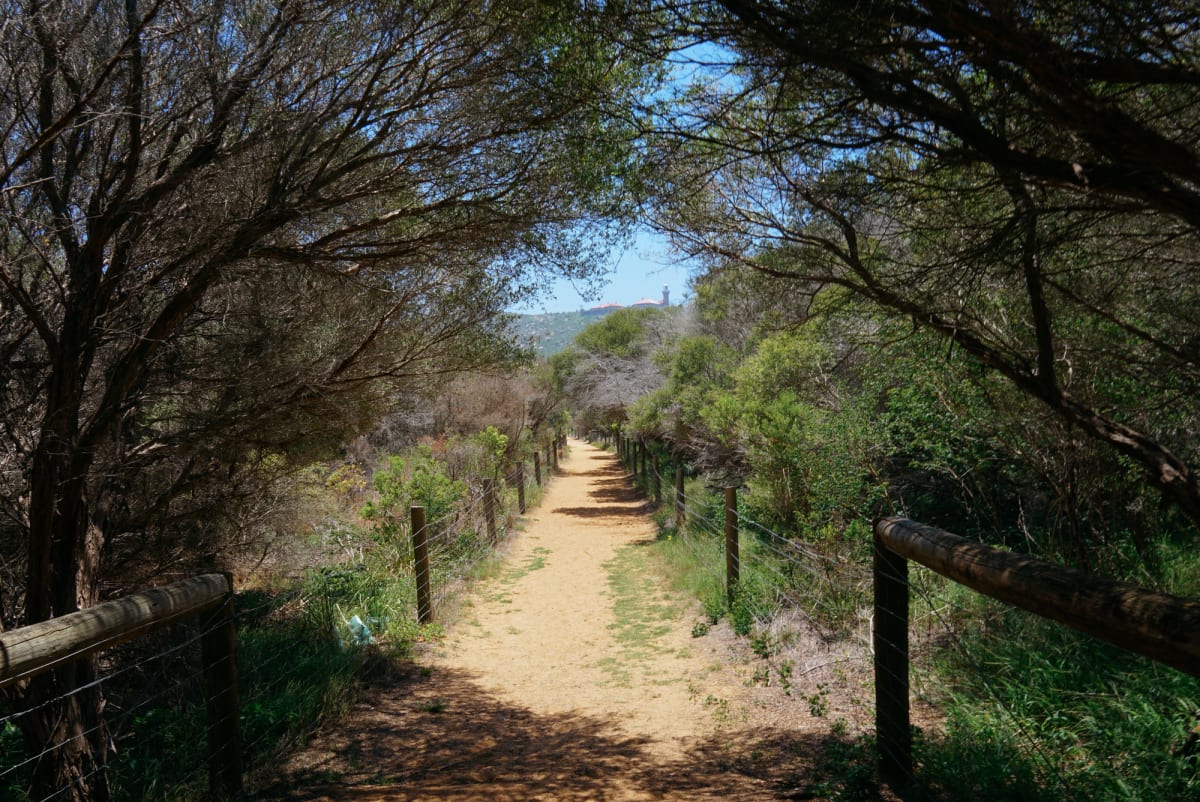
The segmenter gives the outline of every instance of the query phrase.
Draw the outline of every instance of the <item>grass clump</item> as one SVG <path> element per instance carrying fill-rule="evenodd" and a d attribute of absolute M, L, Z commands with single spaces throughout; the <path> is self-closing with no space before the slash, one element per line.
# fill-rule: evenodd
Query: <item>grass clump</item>
<path fill-rule="evenodd" d="M 963 630 L 953 647 L 939 650 L 931 667 L 943 692 L 937 702 L 947 715 L 943 739 L 919 741 L 918 757 L 926 783 L 953 797 L 998 800 L 1086 799 L 1104 802 L 1191 799 L 1200 797 L 1200 778 L 1195 759 L 1180 752 L 1197 719 L 1200 680 L 1018 610 L 980 600 L 978 616 L 990 625 Z"/>

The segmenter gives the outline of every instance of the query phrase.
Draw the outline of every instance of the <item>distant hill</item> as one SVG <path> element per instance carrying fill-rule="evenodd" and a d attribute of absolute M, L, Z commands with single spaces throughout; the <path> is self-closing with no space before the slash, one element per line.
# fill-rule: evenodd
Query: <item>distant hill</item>
<path fill-rule="evenodd" d="M 517 315 L 513 325 L 521 340 L 530 342 L 540 356 L 547 357 L 563 350 L 571 343 L 575 336 L 589 324 L 597 320 L 596 316 L 586 316 L 579 312 L 565 312 L 528 315 Z"/>

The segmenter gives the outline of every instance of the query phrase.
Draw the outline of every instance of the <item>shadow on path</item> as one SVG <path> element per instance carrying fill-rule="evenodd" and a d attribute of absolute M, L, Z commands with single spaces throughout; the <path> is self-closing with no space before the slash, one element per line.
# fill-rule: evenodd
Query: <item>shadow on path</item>
<path fill-rule="evenodd" d="M 585 470 L 570 472 L 574 476 L 590 478 L 591 489 L 587 494 L 597 502 L 594 506 L 580 507 L 561 507 L 550 510 L 551 514 L 560 514 L 587 519 L 620 517 L 637 518 L 651 513 L 655 508 L 653 502 L 643 497 L 633 485 L 628 475 L 612 455 L 604 454 L 595 454 L 586 458 L 589 462 L 598 463 Z"/>
<path fill-rule="evenodd" d="M 543 712 L 487 689 L 485 676 L 446 666 L 424 669 L 408 663 L 397 667 L 380 658 L 364 675 L 361 702 L 289 759 L 252 782 L 257 802 L 410 802 L 414 800 L 532 800 L 628 802 L 655 800 L 714 802 L 720 800 L 830 799 L 836 790 L 816 781 L 855 750 L 852 741 L 832 736 L 823 721 L 818 732 L 789 732 L 769 726 L 738 731 L 739 720 L 724 700 L 709 696 L 703 706 L 725 716 L 716 733 L 669 743 L 630 733 L 617 713 Z M 590 497 L 597 504 L 561 508 L 550 512 L 589 518 L 642 516 L 646 508 L 611 455 L 589 456 Z M 530 630 L 531 648 L 555 647 L 550 629 Z M 853 799 L 879 798 L 855 792 Z M 525 655 L 515 652 L 507 660 L 521 660 Z M 570 499 L 577 506 L 582 493 Z"/>
<path fill-rule="evenodd" d="M 697 799 L 757 800 L 799 798 L 786 787 L 803 761 L 797 757 L 820 745 L 800 743 L 790 736 L 756 733 L 753 744 L 737 744 L 742 736 L 732 733 L 697 743 L 683 759 L 665 760 L 654 753 L 648 740 L 621 732 L 616 721 L 571 713 L 545 715 L 497 698 L 464 672 L 442 668 L 430 673 L 411 668 L 398 678 L 393 672 L 365 690 L 365 700 L 348 718 L 355 726 L 317 736 L 304 752 L 282 768 L 252 797 L 260 802 L 328 802 L 338 800 L 562 800 Z M 791 767 L 780 763 L 780 756 L 790 756 Z"/>

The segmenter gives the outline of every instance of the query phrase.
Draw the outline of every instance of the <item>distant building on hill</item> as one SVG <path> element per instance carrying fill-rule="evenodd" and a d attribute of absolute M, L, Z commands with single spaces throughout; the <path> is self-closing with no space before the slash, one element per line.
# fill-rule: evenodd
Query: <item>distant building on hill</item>
<path fill-rule="evenodd" d="M 648 298 L 644 298 L 633 303 L 629 308 L 664 308 L 669 306 L 669 287 L 664 284 L 661 301 Z M 582 314 L 589 316 L 602 316 L 625 307 L 617 303 L 607 303 L 581 310 Z"/>
<path fill-rule="evenodd" d="M 581 310 L 583 314 L 589 316 L 602 316 L 614 311 L 625 308 L 621 304 L 615 303 L 608 303 Z"/>

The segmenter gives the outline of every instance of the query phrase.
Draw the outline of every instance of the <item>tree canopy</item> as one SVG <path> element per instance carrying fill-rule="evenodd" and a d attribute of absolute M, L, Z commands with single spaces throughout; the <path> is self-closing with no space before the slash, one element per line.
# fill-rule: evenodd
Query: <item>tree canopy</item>
<path fill-rule="evenodd" d="M 800 306 L 822 288 L 834 284 L 939 334 L 1049 408 L 1076 431 L 1106 444 L 1142 468 L 1153 483 L 1195 522 L 1200 522 L 1199 446 L 1194 425 L 1197 393 L 1197 224 L 1196 165 L 1200 163 L 1195 9 L 1190 4 L 1041 2 L 1027 4 L 760 2 L 727 1 L 673 6 L 676 31 L 701 77 L 662 108 L 654 128 L 665 175 L 657 219 L 681 247 L 719 262 L 741 262 L 785 282 Z"/>
<path fill-rule="evenodd" d="M 631 166 L 622 117 L 606 112 L 638 91 L 644 72 L 600 9 L 568 2 L 379 2 L 368 0 L 213 3 L 182 0 L 131 0 L 122 4 L 6 2 L 0 8 L 0 187 L 0 351 L 7 369 L 0 377 L 0 537 L 6 575 L 0 595 L 0 627 L 38 621 L 95 602 L 101 576 L 125 554 L 150 555 L 150 545 L 189 539 L 196 560 L 220 563 L 213 539 L 222 508 L 234 512 L 256 474 L 288 457 L 312 457 L 372 423 L 394 394 L 418 376 L 492 364 L 514 354 L 499 314 L 548 270 L 586 276 L 607 225 L 629 213 L 623 182 Z M 103 800 L 102 775 L 77 764 L 73 794 Z M 29 693 L 52 699 L 59 695 L 40 679 Z M 46 743 L 66 740 L 63 733 L 37 732 L 28 737 Z"/>

